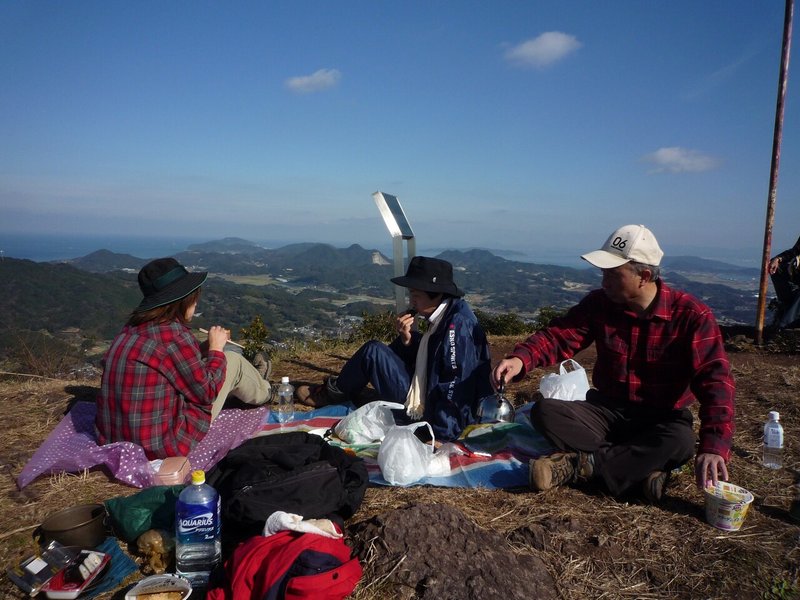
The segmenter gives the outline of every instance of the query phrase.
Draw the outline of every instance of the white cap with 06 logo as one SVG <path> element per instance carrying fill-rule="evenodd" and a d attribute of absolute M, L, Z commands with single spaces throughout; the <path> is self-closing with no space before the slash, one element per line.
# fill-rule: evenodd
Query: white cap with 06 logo
<path fill-rule="evenodd" d="M 643 225 L 625 225 L 613 232 L 599 250 L 590 252 L 581 256 L 585 260 L 591 264 L 602 269 L 608 269 L 620 266 L 630 261 L 641 263 L 653 266 L 658 266 L 664 254 L 652 232 Z"/>

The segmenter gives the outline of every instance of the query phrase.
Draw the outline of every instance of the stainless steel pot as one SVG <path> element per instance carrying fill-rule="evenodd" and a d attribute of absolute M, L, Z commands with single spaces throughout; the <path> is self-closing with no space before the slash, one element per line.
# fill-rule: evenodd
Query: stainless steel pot
<path fill-rule="evenodd" d="M 513 405 L 505 397 L 500 390 L 496 393 L 485 397 L 480 400 L 476 416 L 479 423 L 514 422 L 515 412 Z"/>

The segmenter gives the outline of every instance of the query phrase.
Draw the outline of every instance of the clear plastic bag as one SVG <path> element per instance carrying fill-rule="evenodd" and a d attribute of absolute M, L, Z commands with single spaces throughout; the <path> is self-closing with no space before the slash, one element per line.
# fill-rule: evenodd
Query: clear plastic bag
<path fill-rule="evenodd" d="M 433 454 L 433 432 L 429 423 L 423 421 L 409 425 L 401 426 L 396 425 L 389 429 L 379 449 L 377 460 L 384 479 L 389 483 L 395 485 L 407 485 L 418 481 L 427 475 Z M 414 431 L 423 426 L 427 426 L 430 432 L 432 440 L 431 444 L 425 444 L 414 435 Z"/>
<path fill-rule="evenodd" d="M 368 444 L 383 440 L 386 432 L 396 424 L 391 409 L 403 410 L 404 404 L 385 401 L 375 401 L 367 404 L 346 415 L 334 428 L 335 435 L 344 442 L 351 444 Z"/>
<path fill-rule="evenodd" d="M 581 365 L 572 359 L 569 359 L 562 362 L 559 367 L 559 373 L 545 375 L 540 382 L 539 390 L 543 397 L 572 401 L 573 400 L 586 400 L 586 394 L 590 388 L 586 372 Z M 566 365 L 571 365 L 571 370 L 567 370 Z"/>

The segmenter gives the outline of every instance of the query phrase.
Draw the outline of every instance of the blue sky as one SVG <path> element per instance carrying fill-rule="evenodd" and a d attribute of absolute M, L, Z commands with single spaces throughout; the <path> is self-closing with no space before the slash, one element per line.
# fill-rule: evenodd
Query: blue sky
<path fill-rule="evenodd" d="M 534 258 L 594 249 L 620 224 L 644 223 L 653 230 L 667 253 L 759 261 L 765 220 L 784 10 L 784 2 L 744 0 L 453 2 L 129 2 L 88 0 L 79 2 L 4 2 L 0 10 L 0 232 L 150 235 L 215 239 L 233 235 L 259 242 L 324 241 L 338 245 L 386 246 L 390 240 L 370 194 L 378 189 L 398 196 L 415 231 L 419 250 L 478 246 L 523 252 Z M 800 232 L 800 108 L 790 68 L 773 244 L 775 253 L 793 244 Z"/>

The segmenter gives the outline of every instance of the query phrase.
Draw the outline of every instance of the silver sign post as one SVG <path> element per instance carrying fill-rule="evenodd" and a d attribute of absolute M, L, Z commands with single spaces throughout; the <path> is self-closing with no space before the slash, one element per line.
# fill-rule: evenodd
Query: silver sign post
<path fill-rule="evenodd" d="M 405 272 L 406 263 L 403 251 L 403 240 L 407 241 L 408 260 L 415 256 L 416 252 L 414 234 L 403 210 L 396 196 L 377 191 L 371 194 L 393 239 L 393 253 L 394 277 L 402 276 Z M 396 312 L 400 313 L 407 308 L 406 289 L 395 285 Z"/>

